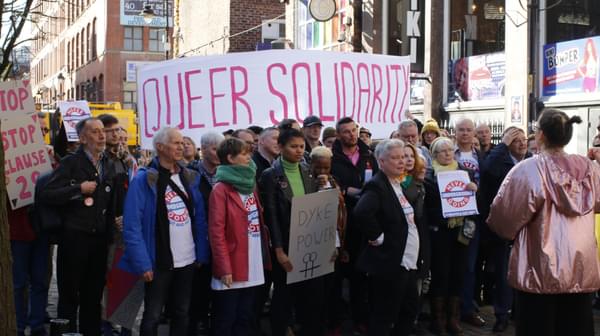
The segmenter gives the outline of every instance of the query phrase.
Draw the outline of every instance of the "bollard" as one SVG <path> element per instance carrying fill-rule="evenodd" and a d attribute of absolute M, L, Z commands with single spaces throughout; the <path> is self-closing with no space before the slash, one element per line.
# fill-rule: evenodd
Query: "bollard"
<path fill-rule="evenodd" d="M 69 332 L 69 320 L 67 319 L 52 319 L 50 322 L 50 336 L 61 336 L 64 334 Z"/>

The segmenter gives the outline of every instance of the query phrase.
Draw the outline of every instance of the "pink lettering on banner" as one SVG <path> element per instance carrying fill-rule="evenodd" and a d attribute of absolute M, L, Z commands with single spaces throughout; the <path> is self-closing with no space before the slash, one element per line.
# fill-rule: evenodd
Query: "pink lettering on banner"
<path fill-rule="evenodd" d="M 337 113 L 336 115 L 338 120 L 342 118 L 341 110 L 340 95 L 340 88 L 338 74 L 338 63 L 334 63 L 334 79 L 336 94 L 337 109 Z"/>
<path fill-rule="evenodd" d="M 300 123 L 302 123 L 303 119 L 300 115 L 300 109 L 298 101 L 298 89 L 297 77 L 296 73 L 299 68 L 305 69 L 308 86 L 306 91 L 308 98 L 308 115 L 313 115 L 312 89 L 312 85 L 310 67 L 307 63 L 302 62 L 294 64 L 292 68 L 292 79 L 294 98 L 296 120 Z"/>
<path fill-rule="evenodd" d="M 389 66 L 389 69 L 393 69 L 396 77 L 396 89 L 394 97 L 394 104 L 392 108 L 391 115 L 391 122 L 395 124 L 394 114 L 397 105 L 399 90 L 399 79 L 397 70 L 399 69 L 399 65 L 394 64 L 394 65 Z M 388 94 L 389 96 L 389 92 L 388 90 Z"/>
<path fill-rule="evenodd" d="M 275 63 L 268 66 L 266 72 L 267 70 L 267 80 L 270 93 L 279 98 L 280 102 L 281 101 L 283 113 L 283 119 L 288 118 L 288 105 L 286 97 L 284 94 L 276 89 L 274 83 L 273 85 L 272 71 L 275 67 L 281 69 L 282 75 L 286 75 L 286 67 L 281 63 Z M 279 124 L 280 120 L 275 117 L 275 110 L 271 109 L 270 108 L 269 113 L 270 121 L 275 125 Z"/>
<path fill-rule="evenodd" d="M 402 111 L 404 111 L 404 109 L 407 103 L 407 99 L 409 91 L 409 78 L 410 72 L 408 67 L 406 66 L 401 66 L 401 68 L 403 73 L 402 80 L 403 78 L 404 87 L 404 91 L 402 101 L 399 112 L 398 117 L 398 121 L 402 120 Z"/>
<path fill-rule="evenodd" d="M 143 105 L 144 121 L 144 133 L 147 138 L 150 138 L 154 135 L 149 132 L 148 122 L 150 118 L 148 107 L 149 98 L 146 92 L 146 86 L 150 83 L 154 83 L 155 91 L 155 97 L 157 105 L 156 114 L 155 120 L 157 121 L 156 125 L 151 128 L 154 133 L 160 129 L 161 111 L 161 103 L 159 93 L 159 81 L 155 78 L 151 78 L 146 80 L 142 86 Z"/>
<path fill-rule="evenodd" d="M 375 109 L 376 102 L 380 103 L 379 104 L 379 119 L 381 116 L 381 112 L 383 105 L 382 101 L 380 96 L 382 91 L 383 85 L 383 81 L 382 83 L 383 78 L 382 71 L 380 66 L 376 64 L 371 65 L 373 84 L 373 103 L 371 109 L 370 117 L 369 122 L 373 123 L 373 116 Z M 379 75 L 379 79 L 376 81 L 376 69 Z"/>
<path fill-rule="evenodd" d="M 362 98 L 363 94 L 367 94 L 367 100 L 365 112 L 365 123 L 367 120 L 368 112 L 370 101 L 371 88 L 368 67 L 365 63 L 359 63 L 357 67 L 357 73 L 359 90 L 358 101 L 358 108 L 356 122 L 360 123 L 361 117 L 360 119 L 361 114 Z M 365 81 L 360 77 L 362 72 L 366 77 Z"/>
<path fill-rule="evenodd" d="M 252 124 L 253 121 L 252 110 L 249 103 L 242 97 L 246 95 L 248 91 L 248 73 L 245 67 L 238 66 L 232 66 L 230 75 L 231 83 L 232 105 L 233 113 L 233 119 L 232 121 L 234 125 L 238 125 L 238 114 L 237 110 L 238 102 L 246 107 L 248 117 L 248 123 Z M 241 91 L 237 90 L 236 82 L 236 78 L 235 73 L 238 72 L 242 75 L 243 81 L 243 85 Z"/>
<path fill-rule="evenodd" d="M 192 96 L 191 90 L 190 79 L 191 76 L 200 74 L 202 70 L 193 70 L 185 72 L 185 81 L 187 98 L 188 116 L 188 127 L 191 129 L 199 128 L 203 128 L 206 126 L 200 123 L 195 125 L 192 120 L 193 111 L 192 106 L 193 101 L 202 99 L 202 96 Z"/>
<path fill-rule="evenodd" d="M 354 98 L 356 94 L 355 74 L 351 63 L 345 62 L 341 62 L 341 73 L 342 87 L 343 107 L 343 117 L 349 117 L 354 118 L 356 105 L 356 102 Z M 352 114 L 348 115 L 347 112 L 347 108 L 346 85 L 347 81 L 345 76 L 346 70 L 349 70 L 351 75 L 352 91 L 352 96 L 350 97 L 352 100 Z"/>
<path fill-rule="evenodd" d="M 319 115 L 320 119 L 324 122 L 333 121 L 335 120 L 335 116 L 331 115 L 325 115 L 323 111 L 323 96 L 322 83 L 321 64 L 317 62 L 316 64 L 316 68 L 317 90 L 317 95 L 319 110 Z"/>
<path fill-rule="evenodd" d="M 184 106 L 183 87 L 183 83 L 182 74 L 178 72 L 177 76 L 178 80 L 178 89 L 179 99 L 180 119 L 180 123 L 177 127 L 181 129 L 185 128 L 184 127 L 184 116 L 185 110 Z"/>
<path fill-rule="evenodd" d="M 228 69 L 225 67 L 221 67 L 217 68 L 213 68 L 209 70 L 210 83 L 211 97 L 211 109 L 213 121 L 213 126 L 216 127 L 223 126 L 227 126 L 230 124 L 227 122 L 217 122 L 216 104 L 215 103 L 218 98 L 226 97 L 224 93 L 215 93 L 214 84 L 214 78 L 216 73 L 220 72 L 224 72 Z"/>

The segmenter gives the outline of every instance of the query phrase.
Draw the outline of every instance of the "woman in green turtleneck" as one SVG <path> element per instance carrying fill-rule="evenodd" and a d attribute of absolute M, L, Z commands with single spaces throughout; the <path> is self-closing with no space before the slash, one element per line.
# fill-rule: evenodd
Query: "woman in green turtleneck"
<path fill-rule="evenodd" d="M 272 277 L 274 285 L 274 290 L 271 308 L 271 323 L 273 336 L 284 336 L 292 319 L 292 309 L 296 310 L 297 323 L 302 327 L 299 336 L 306 335 L 324 335 L 323 306 L 323 299 L 325 295 L 325 285 L 322 277 L 308 280 L 290 285 L 286 285 L 286 273 L 302 265 L 292 265 L 288 257 L 289 236 L 292 198 L 316 192 L 318 187 L 310 175 L 309 167 L 302 162 L 304 154 L 304 140 L 303 135 L 299 130 L 289 129 L 281 132 L 278 141 L 281 157 L 273 162 L 273 166 L 265 171 L 260 180 L 261 197 L 265 210 L 265 221 L 270 231 L 273 257 L 273 264 Z"/>

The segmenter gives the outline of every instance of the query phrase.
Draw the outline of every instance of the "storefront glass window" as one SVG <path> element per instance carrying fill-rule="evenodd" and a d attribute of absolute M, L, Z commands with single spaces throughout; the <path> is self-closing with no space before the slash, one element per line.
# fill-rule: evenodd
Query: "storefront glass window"
<path fill-rule="evenodd" d="M 342 51 L 346 50 L 346 44 L 350 42 L 350 28 L 344 24 L 348 10 L 349 0 L 336 0 L 337 14 L 331 20 L 324 22 L 318 22 L 314 20 L 310 14 L 308 7 L 308 0 L 298 0 L 298 36 L 297 47 L 300 49 L 310 49 L 327 50 Z"/>
<path fill-rule="evenodd" d="M 448 79 L 448 102 L 455 102 L 498 99 L 504 97 L 505 63 L 504 49 L 505 31 L 505 0 L 450 0 L 450 35 Z"/>
<path fill-rule="evenodd" d="M 593 36 L 600 35 L 600 1 L 596 0 L 563 0 L 557 3 L 553 0 L 545 0 L 547 9 L 545 10 L 546 18 L 546 44 L 574 40 Z"/>

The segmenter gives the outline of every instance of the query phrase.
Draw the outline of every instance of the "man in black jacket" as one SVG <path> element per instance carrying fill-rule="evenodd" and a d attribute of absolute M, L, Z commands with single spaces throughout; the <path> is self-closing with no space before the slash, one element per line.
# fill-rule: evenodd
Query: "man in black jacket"
<path fill-rule="evenodd" d="M 530 156 L 527 150 L 527 138 L 523 130 L 516 127 L 510 127 L 505 130 L 502 143 L 498 144 L 487 156 L 482 165 L 481 188 L 481 218 L 486 219 L 489 214 L 490 207 L 504 179 L 510 170 L 519 162 Z M 498 333 L 504 331 L 508 325 L 508 312 L 512 305 L 513 292 L 507 281 L 507 276 L 510 247 L 509 242 L 503 240 L 484 226 L 484 230 L 488 231 L 492 260 L 495 267 L 494 281 L 495 281 L 493 302 L 496 320 L 493 330 Z"/>
<path fill-rule="evenodd" d="M 277 143 L 280 132 L 278 128 L 272 127 L 266 128 L 260 133 L 258 143 L 258 149 L 253 154 L 252 159 L 256 166 L 256 180 L 259 181 L 262 174 L 266 169 L 270 168 L 273 162 L 279 154 L 279 147 Z"/>
<path fill-rule="evenodd" d="M 348 262 L 342 265 L 345 275 L 350 279 L 350 294 L 352 317 L 356 329 L 363 329 L 365 325 L 368 314 L 366 293 L 367 289 L 366 275 L 362 272 L 357 271 L 354 266 L 359 253 L 365 242 L 362 235 L 358 229 L 360 223 L 356 221 L 353 211 L 363 186 L 378 170 L 377 164 L 368 146 L 358 138 L 358 128 L 355 122 L 350 118 L 346 117 L 339 120 L 336 125 L 337 139 L 333 145 L 332 175 L 336 178 L 343 193 L 348 213 L 347 223 L 346 242 L 347 251 L 342 251 L 342 260 L 346 252 L 349 258 Z"/>
<path fill-rule="evenodd" d="M 41 196 L 43 201 L 64 208 L 64 229 L 59 240 L 57 262 L 57 274 L 59 298 L 58 307 L 58 317 L 68 319 L 70 323 L 70 330 L 75 331 L 77 327 L 77 312 L 79 308 L 79 332 L 87 336 L 100 335 L 101 323 L 101 300 L 105 282 L 108 248 L 112 235 L 115 219 L 114 186 L 114 167 L 109 159 L 103 154 L 106 140 L 102 122 L 95 118 L 88 118 L 79 122 L 76 127 L 81 145 L 75 154 L 65 157 L 54 172 Z"/>

